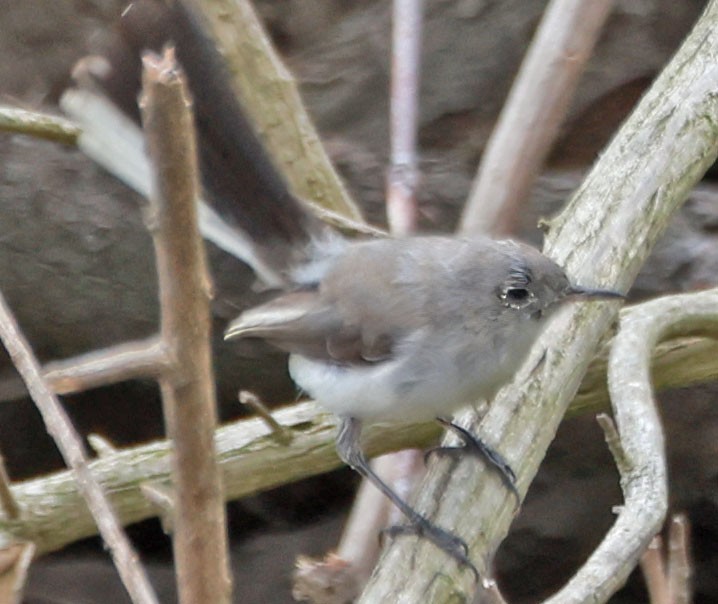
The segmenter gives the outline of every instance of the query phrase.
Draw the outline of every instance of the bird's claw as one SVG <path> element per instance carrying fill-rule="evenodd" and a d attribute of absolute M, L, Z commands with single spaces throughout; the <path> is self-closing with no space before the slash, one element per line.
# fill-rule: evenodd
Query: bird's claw
<path fill-rule="evenodd" d="M 437 421 L 459 436 L 464 445 L 456 447 L 435 447 L 427 451 L 425 455 L 425 462 L 434 454 L 455 455 L 459 453 L 466 453 L 486 459 L 499 473 L 505 485 L 515 497 L 517 509 L 521 503 L 521 498 L 516 485 L 517 479 L 515 473 L 506 459 L 498 452 L 468 430 L 444 418 L 437 418 Z"/>
<path fill-rule="evenodd" d="M 436 546 L 472 572 L 477 583 L 480 578 L 478 571 L 468 556 L 469 550 L 468 546 L 464 540 L 432 523 L 422 516 L 420 519 L 414 519 L 413 524 L 395 525 L 387 528 L 382 531 L 383 536 L 395 537 L 405 535 L 412 535 L 426 538 Z"/>

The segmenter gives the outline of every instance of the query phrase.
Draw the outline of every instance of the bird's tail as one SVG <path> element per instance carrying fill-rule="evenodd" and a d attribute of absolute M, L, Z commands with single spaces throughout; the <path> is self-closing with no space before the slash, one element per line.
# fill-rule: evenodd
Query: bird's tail
<path fill-rule="evenodd" d="M 142 195 L 149 196 L 151 173 L 141 130 L 137 101 L 140 88 L 142 54 L 148 50 L 159 51 L 166 44 L 174 45 L 178 59 L 187 77 L 193 100 L 203 192 L 200 204 L 200 227 L 205 238 L 250 265 L 267 285 L 283 285 L 290 279 L 288 269 L 300 261 L 313 242 L 326 238 L 325 227 L 291 191 L 285 180 L 270 158 L 234 93 L 222 58 L 203 28 L 200 18 L 180 0 L 136 0 L 124 11 L 115 37 L 102 55 L 81 59 L 75 70 L 76 86 L 64 94 L 61 103 L 64 110 L 79 123 L 82 129 L 79 145 L 85 153 Z"/>

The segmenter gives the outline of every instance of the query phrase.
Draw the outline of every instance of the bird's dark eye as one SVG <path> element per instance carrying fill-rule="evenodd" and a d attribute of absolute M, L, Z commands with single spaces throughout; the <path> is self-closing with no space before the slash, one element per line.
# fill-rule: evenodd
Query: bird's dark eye
<path fill-rule="evenodd" d="M 506 292 L 506 296 L 507 300 L 514 302 L 520 302 L 524 301 L 528 298 L 530 294 L 528 290 L 524 288 L 509 288 Z"/>
<path fill-rule="evenodd" d="M 504 304 L 510 308 L 519 309 L 526 307 L 531 301 L 533 299 L 533 295 L 530 290 L 524 287 L 513 287 L 509 286 L 502 289 L 500 293 L 500 297 Z"/>

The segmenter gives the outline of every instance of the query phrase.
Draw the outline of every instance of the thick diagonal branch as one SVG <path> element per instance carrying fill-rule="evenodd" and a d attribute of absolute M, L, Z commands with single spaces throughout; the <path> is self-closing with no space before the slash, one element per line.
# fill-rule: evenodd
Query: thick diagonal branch
<path fill-rule="evenodd" d="M 690 36 L 621 129 L 561 216 L 550 224 L 546 252 L 566 268 L 574 282 L 627 290 L 673 213 L 718 154 L 718 99 L 714 93 L 718 88 L 718 30 L 718 2 L 711 2 Z M 500 393 L 483 422 L 472 426 L 488 442 L 497 446 L 517 472 L 519 491 L 526 492 L 603 334 L 615 319 L 617 308 L 613 303 L 574 304 L 554 320 L 512 386 Z M 497 477 L 476 472 L 476 459 L 467 459 L 450 468 L 450 460 L 440 460 L 431 468 L 416 505 L 442 526 L 450 528 L 469 543 L 472 561 L 486 574 L 489 559 L 507 532 L 513 516 L 511 497 Z M 472 576 L 426 543 L 407 538 L 392 542 L 360 602 L 392 600 L 441 602 L 472 599 L 476 587 Z"/>

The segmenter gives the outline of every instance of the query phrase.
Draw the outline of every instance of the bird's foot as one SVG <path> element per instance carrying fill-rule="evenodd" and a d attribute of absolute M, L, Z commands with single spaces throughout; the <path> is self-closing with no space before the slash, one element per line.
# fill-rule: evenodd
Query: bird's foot
<path fill-rule="evenodd" d="M 444 418 L 437 418 L 437 421 L 450 430 L 457 434 L 464 444 L 458 447 L 440 446 L 428 450 L 425 454 L 425 462 L 434 454 L 449 455 L 454 456 L 467 453 L 487 460 L 499 473 L 506 486 L 516 498 L 517 509 L 521 502 L 521 498 L 516 486 L 516 475 L 506 459 L 498 452 L 468 430 Z"/>
<path fill-rule="evenodd" d="M 395 525 L 387 528 L 382 531 L 383 536 L 395 537 L 405 535 L 413 535 L 426 538 L 460 564 L 471 571 L 477 583 L 480 577 L 478 571 L 468 556 L 468 546 L 464 540 L 436 525 L 423 516 L 418 515 L 410 519 L 411 524 Z"/>

